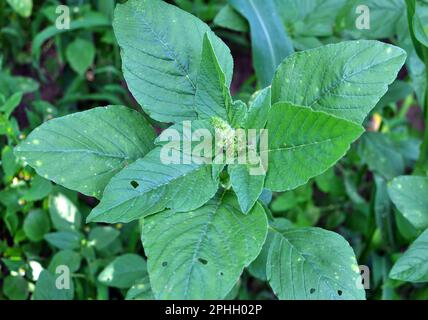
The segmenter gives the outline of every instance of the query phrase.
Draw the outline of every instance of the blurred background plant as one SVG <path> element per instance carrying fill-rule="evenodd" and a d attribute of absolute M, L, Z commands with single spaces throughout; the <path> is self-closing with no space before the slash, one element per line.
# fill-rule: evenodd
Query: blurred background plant
<path fill-rule="evenodd" d="M 428 299 L 428 234 L 425 230 L 428 226 L 428 139 L 426 125 L 428 118 L 427 80 L 428 54 L 428 0 L 411 0 L 171 0 L 172 3 L 204 20 L 230 47 L 235 60 L 235 74 L 231 88 L 236 98 L 247 102 L 252 99 L 251 93 L 269 84 L 277 66 L 287 56 L 295 52 L 342 41 L 360 39 L 375 39 L 402 47 L 408 54 L 407 65 L 365 122 L 367 131 L 340 163 L 306 185 L 292 191 L 273 194 L 266 189 L 260 200 L 281 223 L 298 227 L 319 226 L 338 232 L 350 242 L 357 254 L 359 264 L 370 267 L 370 288 L 367 292 L 368 299 Z M 52 184 L 14 157 L 13 147 L 42 122 L 77 111 L 110 104 L 128 106 L 141 111 L 128 91 L 122 76 L 120 54 L 111 25 L 115 4 L 116 0 L 80 0 L 58 1 L 7 0 L 0 2 L 0 146 L 1 150 L 0 227 L 0 299 L 152 299 L 145 260 L 139 237 L 140 223 L 110 226 L 83 222 L 96 200 Z M 241 279 L 229 295 L 231 299 L 274 299 L 272 293 L 256 263 L 246 270 Z M 55 286 L 55 272 L 58 265 L 67 265 L 71 273 L 71 289 L 58 291 Z M 356 29 L 357 7 L 362 5 L 370 9 L 370 30 Z M 57 29 L 58 5 L 67 5 L 70 9 L 70 29 Z M 162 126 L 150 120 L 160 131 Z"/>

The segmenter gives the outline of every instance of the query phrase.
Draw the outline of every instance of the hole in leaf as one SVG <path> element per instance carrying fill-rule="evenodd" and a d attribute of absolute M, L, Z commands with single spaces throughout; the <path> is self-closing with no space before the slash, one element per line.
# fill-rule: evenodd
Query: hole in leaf
<path fill-rule="evenodd" d="M 337 292 L 339 296 L 342 296 L 343 293 L 342 290 L 338 290 Z"/>
<path fill-rule="evenodd" d="M 134 181 L 130 181 L 132 182 L 130 183 L 133 188 L 136 189 L 139 185 L 139 183 L 137 181 L 133 180 Z"/>
<path fill-rule="evenodd" d="M 197 259 L 200 260 L 198 261 L 205 265 L 209 262 L 208 261 L 202 258 Z"/>
<path fill-rule="evenodd" d="M 169 264 L 165 261 L 163 263 L 162 261 L 162 266 L 165 267 Z"/>
<path fill-rule="evenodd" d="M 310 290 L 310 294 L 314 294 L 316 290 L 314 289 L 316 288 L 311 288 Z"/>
<path fill-rule="evenodd" d="M 220 276 L 223 276 L 225 274 L 222 272 L 220 272 Z"/>

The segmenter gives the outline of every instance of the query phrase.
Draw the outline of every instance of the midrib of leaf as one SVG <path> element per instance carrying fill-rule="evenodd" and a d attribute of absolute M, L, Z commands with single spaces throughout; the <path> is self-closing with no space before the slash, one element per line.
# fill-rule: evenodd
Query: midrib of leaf
<path fill-rule="evenodd" d="M 342 83 L 346 82 L 355 76 L 361 73 L 379 65 L 386 63 L 396 57 L 393 57 L 386 60 L 384 60 L 375 64 L 372 64 L 353 73 L 347 74 L 337 80 L 327 88 L 321 91 L 317 97 L 313 99 L 313 101 L 308 103 L 308 106 L 313 107 L 314 104 L 318 103 L 320 99 L 327 95 L 332 93 L 332 91 L 339 87 Z M 362 53 L 366 50 L 371 49 L 369 46 L 357 52 L 349 58 L 345 64 L 343 69 L 345 70 L 347 65 L 358 55 Z M 323 108 L 330 109 L 351 109 L 349 108 L 334 108 L 323 106 Z M 326 72 L 324 72 L 323 81 L 325 78 Z M 355 109 L 357 108 L 359 107 L 355 107 Z M 336 53 L 337 55 L 337 50 Z"/>
<path fill-rule="evenodd" d="M 273 46 L 267 30 L 263 20 L 261 17 L 259 12 L 255 5 L 254 6 L 253 0 L 249 0 L 249 3 L 250 5 L 253 9 L 256 15 L 256 17 L 262 27 L 263 33 L 265 34 L 269 47 L 269 52 L 271 56 L 273 69 L 276 69 L 277 65 L 276 62 L 276 58 L 274 52 Z"/>
<path fill-rule="evenodd" d="M 413 251 L 421 251 L 422 255 L 420 256 L 412 256 L 412 261 L 413 260 L 419 261 L 413 264 L 408 263 L 402 265 L 406 267 L 408 267 L 404 270 L 399 273 L 410 272 L 413 276 L 417 271 L 414 270 L 419 270 L 419 266 L 424 265 L 427 263 L 428 259 L 423 257 L 423 255 L 427 250 L 428 248 L 428 242 L 423 242 L 418 244 L 418 247 L 413 248 L 412 252 Z"/>
<path fill-rule="evenodd" d="M 200 252 L 200 248 L 203 241 L 206 237 L 209 227 L 210 226 L 213 219 L 221 204 L 226 193 L 226 191 L 224 191 L 212 211 L 209 212 L 209 215 L 205 225 L 200 234 L 200 236 L 196 244 L 189 270 L 187 274 L 186 281 L 184 296 L 187 297 L 190 283 L 190 279 L 193 271 L 194 265 L 196 264 L 196 260 L 197 256 Z"/>
<path fill-rule="evenodd" d="M 69 149 L 65 150 L 61 149 L 52 149 L 48 150 L 33 150 L 30 152 L 35 153 L 78 153 L 89 154 L 93 154 L 97 155 L 101 157 L 116 158 L 125 160 L 129 160 L 131 158 L 130 157 L 119 155 L 104 153 L 97 151 L 92 150 L 76 149 Z"/>
<path fill-rule="evenodd" d="M 322 270 L 316 266 L 316 264 L 308 260 L 304 254 L 299 250 L 280 232 L 274 228 L 270 226 L 270 228 L 276 232 L 281 236 L 281 240 L 280 245 L 282 249 L 283 243 L 283 241 L 286 241 L 290 247 L 290 255 L 291 255 L 292 250 L 296 251 L 298 255 L 302 258 L 302 267 L 301 272 L 304 286 L 305 294 L 306 296 L 306 278 L 303 271 L 303 264 L 306 263 L 313 269 L 315 270 L 318 276 L 316 292 L 319 296 L 319 285 L 323 277 L 324 278 L 329 279 L 334 283 L 338 285 L 338 287 L 343 287 L 336 280 L 327 275 L 323 274 Z M 332 292 L 335 292 L 336 288 L 333 288 L 328 280 L 326 283 Z M 294 281 L 291 281 L 293 290 L 293 297 L 295 297 Z M 291 265 L 291 261 L 293 260 L 289 257 L 290 270 L 292 270 Z M 280 250 L 281 254 L 280 258 L 282 258 L 282 250 Z M 282 277 L 282 273 L 280 271 L 280 278 Z M 292 278 L 293 276 L 293 272 L 290 272 Z M 283 279 L 280 279 L 281 284 Z M 286 232 L 289 233 L 289 231 Z"/>
<path fill-rule="evenodd" d="M 271 152 L 278 151 L 286 151 L 291 150 L 308 147 L 316 145 L 321 144 L 332 142 L 336 140 L 341 140 L 344 136 L 345 135 L 340 135 L 340 136 L 329 138 L 324 140 L 307 143 L 302 144 L 298 145 L 293 145 L 289 147 L 280 147 L 272 149 L 264 150 L 266 151 L 261 151 L 261 153 Z"/>
<path fill-rule="evenodd" d="M 166 50 L 167 55 L 169 55 L 171 59 L 175 62 L 179 70 L 184 73 L 183 75 L 188 81 L 194 90 L 196 90 L 196 86 L 190 78 L 188 70 L 185 67 L 179 60 L 177 54 L 174 49 L 169 47 L 168 43 L 167 43 L 161 39 L 163 38 L 153 29 L 148 21 L 144 19 L 144 15 L 141 16 L 143 17 L 141 20 L 143 23 L 150 31 L 153 34 L 155 38 Z"/>
<path fill-rule="evenodd" d="M 120 135 L 124 137 L 142 154 L 144 154 L 139 146 L 133 141 L 125 134 L 111 123 L 104 120 L 101 115 L 97 120 L 104 122 L 108 126 L 112 128 Z M 111 157 L 120 157 L 124 159 L 130 159 L 125 154 L 122 149 L 117 144 L 117 143 L 109 139 L 109 136 L 101 135 L 102 138 L 109 142 L 117 149 L 122 153 L 115 156 L 111 156 L 114 154 L 102 153 L 93 149 L 94 153 L 98 152 L 101 154 L 105 154 Z M 66 139 L 70 139 L 83 146 L 90 149 L 94 147 L 86 143 L 71 136 L 65 135 L 57 131 L 50 129 L 44 129 L 45 131 L 54 133 L 54 134 L 62 136 Z M 63 123 L 62 125 L 66 128 L 75 132 L 78 137 L 82 134 L 73 127 Z M 99 145 L 95 140 L 91 139 L 91 137 L 85 137 L 97 148 L 102 150 L 105 148 Z M 87 124 L 88 126 L 91 124 Z"/>
<path fill-rule="evenodd" d="M 109 210 L 111 210 L 118 207 L 122 205 L 126 202 L 133 201 L 132 205 L 125 212 L 120 215 L 120 217 L 123 217 L 134 205 L 136 200 L 142 195 L 153 191 L 168 185 L 173 182 L 186 176 L 190 173 L 195 173 L 203 169 L 204 169 L 204 165 L 200 165 L 199 167 L 182 175 L 173 178 L 164 183 L 155 186 L 147 189 L 142 193 L 138 192 L 135 196 L 129 197 L 128 199 L 113 206 L 109 207 Z M 121 179 L 121 180 L 125 180 L 126 179 Z"/>

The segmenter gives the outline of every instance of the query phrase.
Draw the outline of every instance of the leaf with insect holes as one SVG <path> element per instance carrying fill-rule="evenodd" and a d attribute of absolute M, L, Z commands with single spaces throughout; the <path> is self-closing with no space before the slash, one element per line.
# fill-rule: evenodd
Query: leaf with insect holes
<path fill-rule="evenodd" d="M 219 171 L 216 165 L 207 164 L 203 162 L 197 163 L 186 154 L 179 152 L 175 157 L 176 163 L 166 163 L 161 148 L 156 148 L 145 157 L 128 166 L 112 179 L 105 190 L 100 204 L 91 211 L 87 221 L 108 223 L 129 222 L 166 209 L 173 209 L 183 211 L 193 210 L 201 206 L 214 196 L 218 189 L 219 183 L 218 175 Z"/>
<path fill-rule="evenodd" d="M 317 111 L 322 111 L 360 124 L 371 110 L 388 90 L 388 85 L 393 82 L 406 59 L 406 53 L 403 49 L 387 44 L 376 41 L 351 41 L 328 45 L 314 49 L 296 53 L 286 58 L 281 64 L 276 72 L 272 85 L 272 103 L 284 101 L 299 105 L 307 106 Z"/>
<path fill-rule="evenodd" d="M 198 86 L 198 76 L 201 61 L 204 35 L 208 33 L 219 66 L 225 75 L 226 86 L 230 85 L 233 69 L 233 60 L 228 47 L 202 21 L 177 7 L 158 0 L 130 0 L 124 4 L 119 4 L 116 8 L 113 26 L 118 43 L 122 50 L 123 72 L 129 88 L 135 98 L 146 112 L 154 119 L 163 122 L 176 122 L 198 118 L 197 108 L 195 104 L 195 96 Z"/>
<path fill-rule="evenodd" d="M 214 19 L 214 24 L 221 27 L 235 31 L 240 32 L 247 32 L 249 28 L 248 24 L 244 17 L 243 17 L 237 12 L 229 5 L 227 4 L 220 10 Z"/>
<path fill-rule="evenodd" d="M 48 121 L 37 128 L 15 149 L 15 155 L 19 156 L 35 169 L 38 174 L 70 189 L 78 191 L 86 195 L 99 197 L 110 179 L 123 168 L 149 152 L 153 147 L 154 131 L 142 114 L 122 106 L 109 106 L 96 108 L 86 111 L 73 114 Z"/>
<path fill-rule="evenodd" d="M 306 107 L 296 106 L 289 103 L 277 103 L 270 109 L 266 127 L 269 133 L 269 145 L 268 150 L 261 150 L 262 153 L 268 152 L 268 168 L 265 187 L 273 191 L 284 191 L 293 189 L 306 183 L 309 179 L 321 174 L 336 163 L 339 159 L 343 157 L 352 143 L 363 133 L 364 129 L 358 124 L 321 112 L 314 111 Z"/>
<path fill-rule="evenodd" d="M 270 285 L 279 299 L 288 300 L 330 300 L 345 299 L 358 300 L 365 299 L 365 291 L 361 284 L 359 269 L 353 250 L 344 238 L 335 233 L 318 228 L 307 228 L 297 229 L 293 228 L 280 232 L 274 232 L 271 242 L 267 262 L 267 277 Z"/>
<path fill-rule="evenodd" d="M 231 193 L 227 193 L 222 196 L 217 196 L 205 205 L 195 210 L 186 212 L 176 212 L 170 210 L 145 218 L 142 236 L 143 243 L 148 259 L 148 270 L 153 291 L 157 299 L 224 299 L 238 280 L 244 268 L 250 264 L 257 256 L 265 240 L 267 231 L 267 220 L 263 208 L 258 204 L 246 215 L 242 214 L 235 196 Z"/>
<path fill-rule="evenodd" d="M 49 232 L 50 228 L 50 223 L 48 215 L 44 211 L 40 209 L 36 209 L 29 212 L 24 220 L 23 227 L 25 234 L 31 241 L 36 242 L 43 240 L 44 235 Z"/>
<path fill-rule="evenodd" d="M 69 268 L 70 272 L 77 272 L 80 267 L 82 258 L 80 254 L 77 252 L 69 250 L 62 250 L 58 252 L 52 257 L 52 258 L 50 263 L 48 269 L 51 273 L 55 274 L 56 270 L 58 266 L 66 266 Z"/>
<path fill-rule="evenodd" d="M 340 27 L 344 29 L 348 32 L 352 33 L 353 38 L 374 39 L 384 39 L 393 38 L 397 33 L 397 26 L 400 25 L 400 21 L 405 15 L 405 1 L 401 0 L 347 0 L 345 6 L 341 11 L 338 18 L 340 22 Z M 356 19 L 369 24 L 369 28 L 356 28 Z M 332 16 L 331 11 L 326 13 L 327 16 Z M 327 2 L 324 0 L 317 0 L 320 2 Z M 369 12 L 369 18 L 367 18 L 367 12 Z M 388 20 L 388 24 L 384 22 Z M 331 10 L 333 8 L 326 8 Z"/>

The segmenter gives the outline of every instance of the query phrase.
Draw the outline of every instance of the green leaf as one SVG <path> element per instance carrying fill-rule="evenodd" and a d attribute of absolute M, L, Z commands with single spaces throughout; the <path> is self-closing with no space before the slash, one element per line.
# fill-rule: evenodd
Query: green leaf
<path fill-rule="evenodd" d="M 263 190 L 264 186 L 265 179 L 265 175 L 256 175 L 252 174 L 250 170 L 254 166 L 243 164 L 234 164 L 228 166 L 228 170 L 230 177 L 233 189 L 237 195 L 239 204 L 241 209 L 243 213 L 247 214 L 253 207 Z"/>
<path fill-rule="evenodd" d="M 422 8 L 421 4 L 417 1 L 416 0 L 415 14 L 413 18 L 413 28 L 416 39 L 425 47 L 428 47 L 428 31 L 422 20 L 422 17 L 417 13 L 422 12 Z"/>
<path fill-rule="evenodd" d="M 389 274 L 390 278 L 405 281 L 414 282 L 412 283 L 428 282 L 428 230 L 425 230 L 415 241 L 409 248 L 398 260 L 394 265 L 392 269 Z"/>
<path fill-rule="evenodd" d="M 38 90 L 39 86 L 38 82 L 31 78 L 25 77 L 19 77 L 10 75 L 6 73 L 2 73 L 0 70 L 0 93 L 4 94 L 6 97 L 13 96 L 15 93 L 20 92 L 23 94 L 30 93 Z"/>
<path fill-rule="evenodd" d="M 32 13 L 33 1 L 31 0 L 7 0 L 7 3 L 12 7 L 14 11 L 24 18 L 28 18 L 31 14 Z"/>
<path fill-rule="evenodd" d="M 40 209 L 35 209 L 37 210 L 30 211 L 26 217 L 25 217 L 23 225 L 23 229 L 26 235 L 31 241 L 36 242 L 41 241 L 46 233 L 48 233 L 50 229 L 50 223 L 48 215 L 44 211 Z"/>
<path fill-rule="evenodd" d="M 146 274 L 147 270 L 146 265 L 146 261 L 141 257 L 135 254 L 125 254 L 116 258 L 100 273 L 97 280 L 106 285 L 111 287 L 122 288 L 130 288 L 134 283 L 137 279 L 141 278 Z"/>
<path fill-rule="evenodd" d="M 56 283 L 57 280 L 62 280 L 57 278 L 47 270 L 43 270 L 40 274 L 36 284 L 35 289 L 33 296 L 33 300 L 72 300 L 74 295 L 74 288 L 72 280 L 70 278 L 70 288 L 60 288 L 62 289 L 57 288 Z M 61 274 L 57 276 L 65 276 L 65 274 Z"/>
<path fill-rule="evenodd" d="M 283 232 L 274 232 L 267 261 L 267 278 L 273 290 L 279 299 L 288 300 L 308 300 L 365 299 L 364 287 L 358 288 L 357 283 L 361 283 L 360 272 L 352 249 L 343 237 L 335 233 L 317 228 L 304 228 L 300 229 L 290 229 Z"/>
<path fill-rule="evenodd" d="M 37 175 L 32 179 L 31 183 L 31 187 L 24 193 L 22 199 L 29 202 L 32 201 L 37 201 L 47 197 L 52 190 L 52 184 L 50 181 L 43 178 L 38 175 Z"/>
<path fill-rule="evenodd" d="M 44 236 L 45 240 L 53 246 L 63 250 L 71 250 L 80 248 L 81 241 L 83 236 L 79 233 L 74 231 L 58 231 L 60 232 L 49 233 Z"/>
<path fill-rule="evenodd" d="M 233 101 L 231 105 L 229 103 L 228 113 L 228 117 L 229 123 L 232 128 L 241 128 L 245 126 L 246 119 L 248 111 L 247 104 L 240 100 L 235 100 L 237 101 Z"/>
<path fill-rule="evenodd" d="M 73 70 L 82 76 L 86 72 L 89 67 L 93 64 L 95 56 L 95 48 L 92 42 L 87 40 L 78 38 L 67 46 L 66 53 L 66 57 L 68 62 Z"/>
<path fill-rule="evenodd" d="M 288 229 L 293 228 L 292 222 L 284 218 L 275 218 L 270 224 L 270 228 L 269 228 L 266 240 L 264 243 L 261 251 L 257 258 L 249 265 L 248 270 L 253 276 L 263 281 L 267 281 L 266 270 L 267 260 L 271 243 L 276 230 L 282 232 Z"/>
<path fill-rule="evenodd" d="M 257 1 L 255 0 L 229 0 L 229 4 L 249 21 L 251 32 L 251 38 L 253 57 L 253 61 L 257 76 L 260 83 L 263 88 L 270 85 L 276 69 L 280 64 L 284 58 L 294 52 L 291 40 L 289 38 L 283 25 L 272 0 Z"/>
<path fill-rule="evenodd" d="M 176 122 L 195 119 L 198 117 L 194 102 L 198 83 L 198 73 L 200 65 L 204 34 L 208 33 L 216 56 L 223 72 L 225 73 L 226 83 L 230 85 L 233 69 L 233 61 L 228 48 L 209 28 L 205 23 L 176 7 L 162 1 L 152 0 L 141 1 L 137 0 L 131 0 L 124 4 L 119 4 L 116 8 L 113 26 L 119 44 L 122 49 L 123 73 L 131 92 L 141 106 L 153 119 L 163 122 Z"/>
<path fill-rule="evenodd" d="M 229 91 L 229 85 L 226 81 L 225 75 L 218 61 L 208 32 L 204 36 L 201 61 L 197 79 L 195 97 L 195 109 L 200 119 L 210 119 L 215 116 L 223 119 L 227 119 L 227 109 L 231 103 L 231 99 Z"/>
<path fill-rule="evenodd" d="M 308 106 L 315 110 L 325 112 L 360 124 L 371 110 L 388 90 L 388 85 L 394 81 L 398 72 L 405 62 L 406 56 L 405 51 L 397 47 L 379 42 L 362 40 L 329 45 L 295 54 L 285 59 L 276 72 L 272 85 L 272 103 L 286 101 L 299 105 Z"/>
<path fill-rule="evenodd" d="M 14 156 L 12 147 L 11 147 L 7 145 L 3 148 L 1 155 L 1 163 L 4 174 L 7 181 L 10 181 L 20 167 L 15 156 Z"/>
<path fill-rule="evenodd" d="M 23 95 L 23 93 L 21 92 L 16 92 L 0 107 L 0 111 L 3 112 L 6 118 L 9 118 L 10 116 L 16 108 L 17 107 L 18 107 L 21 102 Z"/>
<path fill-rule="evenodd" d="M 107 247 L 117 239 L 120 234 L 120 232 L 116 229 L 112 227 L 107 226 L 105 227 L 96 227 L 90 231 L 88 240 L 91 245 L 93 245 L 96 249 L 101 250 Z"/>
<path fill-rule="evenodd" d="M 261 129 L 265 128 L 268 116 L 271 106 L 271 87 L 268 87 L 259 91 L 254 94 L 251 102 L 249 107 L 247 117 L 245 123 L 245 129 Z"/>
<path fill-rule="evenodd" d="M 126 300 L 154 300 L 154 297 L 150 284 L 149 276 L 147 274 L 146 276 L 136 281 L 128 291 L 126 295 Z"/>
<path fill-rule="evenodd" d="M 398 147 L 390 137 L 390 136 L 384 133 L 374 132 L 366 132 L 362 137 L 358 146 L 358 152 L 361 158 L 362 162 L 367 164 L 371 170 L 377 172 L 387 179 L 391 179 L 396 176 L 404 173 L 405 165 L 403 157 L 400 153 Z"/>
<path fill-rule="evenodd" d="M 53 256 L 48 268 L 49 271 L 53 274 L 55 274 L 58 266 L 67 266 L 72 273 L 78 271 L 80 267 L 81 261 L 81 257 L 79 253 L 69 250 L 63 250 L 58 252 Z"/>
<path fill-rule="evenodd" d="M 406 219 L 416 228 L 422 230 L 428 228 L 428 177 L 408 176 L 402 176 L 394 179 L 388 187 L 388 192 L 392 201 L 401 212 Z"/>
<path fill-rule="evenodd" d="M 198 208 L 214 196 L 218 189 L 219 182 L 218 177 L 218 172 L 215 165 L 200 163 L 195 163 L 194 158 L 190 161 L 190 156 L 179 152 L 174 158 L 179 163 L 166 163 L 160 148 L 156 148 L 144 158 L 137 161 L 123 170 L 113 178 L 105 190 L 101 202 L 90 214 L 87 221 L 112 223 L 121 222 L 128 222 L 166 209 L 172 209 L 182 211 L 188 211 Z M 194 188 L 190 186 L 203 186 L 203 188 Z"/>
<path fill-rule="evenodd" d="M 19 276 L 7 276 L 3 281 L 3 292 L 6 297 L 11 300 L 26 300 L 28 296 L 29 291 L 28 290 L 28 283 L 23 277 Z"/>
<path fill-rule="evenodd" d="M 235 31 L 240 32 L 247 32 L 249 28 L 247 21 L 229 5 L 225 5 L 217 14 L 214 20 L 214 24 L 221 27 Z"/>
<path fill-rule="evenodd" d="M 341 28 L 344 28 L 347 32 L 352 34 L 353 38 L 376 39 L 384 39 L 393 38 L 396 34 L 400 19 L 402 19 L 405 14 L 404 0 L 352 0 L 347 2 L 347 6 L 343 9 L 343 16 L 339 17 L 339 21 Z M 360 30 L 356 28 L 356 21 L 362 14 L 356 12 L 356 8 L 363 5 L 369 7 L 369 20 L 370 24 L 369 29 L 362 29 Z M 388 20 L 388 24 L 384 22 Z"/>
<path fill-rule="evenodd" d="M 33 131 L 24 142 L 15 148 L 15 154 L 29 163 L 40 175 L 66 187 L 90 196 L 99 197 L 111 178 L 124 167 L 142 157 L 152 149 L 155 135 L 152 128 L 141 114 L 123 106 L 108 106 L 77 113 L 48 121 Z"/>
<path fill-rule="evenodd" d="M 248 215 L 242 215 L 236 197 L 231 193 L 227 193 L 222 196 L 217 196 L 205 205 L 193 211 L 185 212 L 177 212 L 170 210 L 145 218 L 142 238 L 145 251 L 148 257 L 148 269 L 153 291 L 157 299 L 223 299 L 231 290 L 240 277 L 244 267 L 248 266 L 257 256 L 265 240 L 267 231 L 267 220 L 263 209 L 258 203 Z"/>
<path fill-rule="evenodd" d="M 74 203 L 67 198 L 64 194 L 60 193 L 56 193 L 49 196 L 49 209 L 50 217 L 55 228 L 59 231 L 69 231 L 78 230 L 81 225 L 81 215 Z"/>
<path fill-rule="evenodd" d="M 268 152 L 268 169 L 265 187 L 273 191 L 284 191 L 293 189 L 306 183 L 309 179 L 321 174 L 336 163 L 339 159 L 343 157 L 349 148 L 351 143 L 361 135 L 364 129 L 357 124 L 327 114 L 323 112 L 317 112 L 305 107 L 295 106 L 288 103 L 278 103 L 273 105 L 270 111 L 266 128 L 269 130 L 269 149 L 261 152 Z"/>

